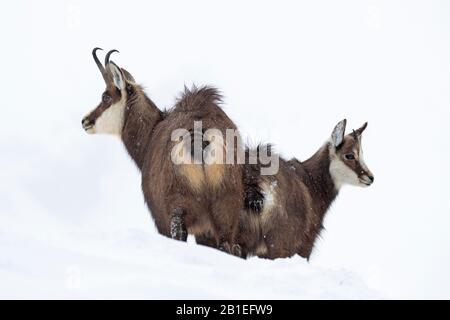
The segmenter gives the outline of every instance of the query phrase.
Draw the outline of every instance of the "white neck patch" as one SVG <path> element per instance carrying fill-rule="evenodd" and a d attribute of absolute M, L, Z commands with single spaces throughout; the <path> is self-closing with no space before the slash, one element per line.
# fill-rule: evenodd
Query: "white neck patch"
<path fill-rule="evenodd" d="M 96 120 L 95 124 L 93 128 L 93 133 L 119 135 L 121 135 L 124 122 L 125 106 L 126 102 L 125 96 L 123 93 L 121 100 L 113 104 L 100 115 Z"/>
<path fill-rule="evenodd" d="M 332 144 L 330 144 L 329 149 L 330 165 L 329 170 L 335 186 L 336 190 L 339 190 L 342 186 L 344 184 L 359 185 L 359 179 L 356 173 L 351 169 L 340 159 L 336 153 Z"/>

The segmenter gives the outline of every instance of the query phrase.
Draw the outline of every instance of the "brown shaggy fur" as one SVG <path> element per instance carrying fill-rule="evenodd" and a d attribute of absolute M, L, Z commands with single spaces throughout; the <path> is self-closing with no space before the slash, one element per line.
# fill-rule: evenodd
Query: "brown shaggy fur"
<path fill-rule="evenodd" d="M 332 147 L 338 157 L 344 158 L 345 154 L 359 149 L 360 138 L 355 137 L 355 133 L 344 137 L 342 144 L 337 149 L 328 142 L 324 145 L 308 160 L 301 162 L 294 158 L 288 161 L 280 158 L 279 172 L 273 176 L 259 176 L 259 184 L 264 196 L 264 206 L 261 213 L 257 215 L 250 212 L 241 215 L 238 242 L 242 249 L 243 258 L 252 255 L 272 259 L 292 256 L 296 254 L 309 259 L 316 240 L 323 228 L 323 220 L 326 213 L 338 194 L 338 190 L 330 173 L 330 151 Z M 348 160 L 346 165 L 359 175 L 367 175 L 373 182 L 373 177 L 371 173 L 361 167 L 358 161 Z M 366 125 L 357 130 L 356 134 L 360 136 Z"/>
<path fill-rule="evenodd" d="M 147 127 L 148 133 L 151 137 L 148 145 L 144 146 L 145 150 L 142 169 L 142 186 L 145 198 L 160 233 L 170 236 L 170 219 L 173 212 L 178 208 L 182 208 L 184 222 L 189 233 L 197 235 L 211 234 L 218 244 L 226 242 L 230 245 L 234 244 L 237 227 L 237 223 L 243 203 L 242 198 L 233 197 L 232 202 L 230 195 L 243 194 L 241 165 L 221 165 L 191 164 L 177 165 L 173 164 L 170 158 L 170 153 L 176 142 L 171 141 L 171 134 L 174 129 L 182 128 L 193 131 L 194 120 L 201 120 L 204 129 L 217 128 L 224 132 L 226 128 L 236 129 L 236 127 L 219 106 L 220 97 L 216 90 L 209 87 L 191 90 L 186 89 L 174 108 L 166 113 L 164 119 L 152 126 Z M 134 145 L 134 141 L 124 139 L 125 145 Z M 154 113 L 157 111 L 147 108 L 143 113 Z M 132 156 L 133 148 L 127 148 Z M 134 123 L 129 127 L 133 128 L 138 124 Z M 125 125 L 124 132 L 129 131 Z"/>

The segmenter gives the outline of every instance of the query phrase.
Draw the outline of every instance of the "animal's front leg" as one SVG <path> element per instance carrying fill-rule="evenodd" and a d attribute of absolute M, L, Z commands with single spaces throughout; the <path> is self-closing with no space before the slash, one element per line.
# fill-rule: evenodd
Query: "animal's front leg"
<path fill-rule="evenodd" d="M 184 219 L 184 210 L 180 208 L 176 208 L 172 213 L 170 223 L 170 229 L 171 237 L 174 239 L 182 241 L 187 241 L 187 237 L 188 235 L 186 225 Z"/>
<path fill-rule="evenodd" d="M 201 235 L 197 235 L 195 236 L 196 242 L 197 244 L 214 248 L 230 253 L 232 252 L 232 248 L 229 243 L 226 239 L 220 239 L 218 244 L 215 238 L 209 234 L 203 234 Z"/>
<path fill-rule="evenodd" d="M 200 235 L 196 235 L 195 237 L 196 241 L 197 244 L 214 248 L 217 248 L 217 244 L 215 239 L 209 234 L 204 234 Z"/>

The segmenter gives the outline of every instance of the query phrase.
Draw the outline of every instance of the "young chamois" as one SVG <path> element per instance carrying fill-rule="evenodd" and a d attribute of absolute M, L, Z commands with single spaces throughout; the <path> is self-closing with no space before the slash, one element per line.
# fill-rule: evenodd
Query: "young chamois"
<path fill-rule="evenodd" d="M 217 129 L 225 136 L 226 129 L 236 129 L 235 125 L 219 106 L 221 97 L 217 90 L 210 87 L 186 89 L 173 108 L 168 111 L 161 111 L 147 96 L 128 71 L 119 67 L 110 60 L 110 55 L 118 50 L 112 50 L 107 53 L 103 67 L 95 52 L 101 48 L 95 48 L 92 54 L 106 84 L 106 89 L 103 93 L 100 104 L 82 120 L 82 126 L 89 133 L 104 133 L 118 135 L 142 174 L 142 188 L 144 197 L 159 232 L 164 235 L 179 240 L 186 241 L 188 233 L 198 237 L 198 242 L 217 247 L 229 253 L 240 255 L 240 249 L 235 238 L 243 205 L 243 181 L 242 164 L 217 164 L 212 161 L 197 163 L 174 164 L 171 157 L 173 149 L 185 157 L 192 157 L 191 140 L 181 139 L 172 142 L 172 133 L 181 128 L 189 134 L 203 136 L 203 148 L 207 145 L 213 145 L 218 150 L 226 147 L 226 142 L 209 137 L 196 129 L 193 122 L 202 121 L 202 130 Z"/>
<path fill-rule="evenodd" d="M 322 223 L 325 215 L 330 206 L 337 196 L 342 185 L 348 184 L 366 187 L 373 183 L 374 177 L 364 162 L 361 144 L 362 133 L 366 128 L 367 124 L 345 136 L 346 119 L 336 125 L 329 140 L 308 160 L 301 162 L 294 158 L 288 161 L 279 159 L 280 168 L 277 174 L 272 176 L 259 176 L 259 187 L 264 197 L 264 204 L 260 214 L 243 214 L 241 218 L 238 242 L 241 246 L 243 256 L 252 255 L 272 259 L 292 256 L 296 254 L 309 259 L 316 239 L 323 227 Z"/>

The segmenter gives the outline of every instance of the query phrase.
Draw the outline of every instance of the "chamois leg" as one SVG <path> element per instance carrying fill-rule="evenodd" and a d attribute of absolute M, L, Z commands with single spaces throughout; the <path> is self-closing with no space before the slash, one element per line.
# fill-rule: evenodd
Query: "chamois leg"
<path fill-rule="evenodd" d="M 217 249 L 217 243 L 215 239 L 209 234 L 203 234 L 201 235 L 195 236 L 195 242 L 200 245 L 202 246 L 206 246 L 212 248 Z M 236 244 L 234 244 L 230 249 L 232 254 L 238 257 L 245 259 L 247 258 L 247 253 L 243 251 L 243 250 L 240 245 Z M 224 247 L 220 250 L 230 253 Z"/>
<path fill-rule="evenodd" d="M 201 234 L 203 235 L 199 235 L 195 236 L 196 243 L 200 245 L 206 246 L 214 248 L 217 248 L 217 244 L 215 239 L 211 236 L 208 234 Z"/>
<path fill-rule="evenodd" d="M 240 257 L 243 259 L 247 259 L 249 256 L 249 254 L 246 248 L 244 247 L 246 246 L 240 246 L 239 244 L 240 250 Z"/>
<path fill-rule="evenodd" d="M 240 245 L 238 244 L 233 244 L 232 248 L 231 249 L 232 254 L 238 257 L 244 258 L 242 249 Z"/>
<path fill-rule="evenodd" d="M 174 239 L 182 241 L 187 241 L 187 237 L 188 235 L 187 230 L 184 219 L 184 210 L 180 208 L 176 208 L 172 213 L 170 223 L 170 227 L 171 237 Z"/>
<path fill-rule="evenodd" d="M 300 249 L 300 250 L 296 253 L 302 257 L 307 259 L 308 262 L 311 254 L 313 250 L 313 244 L 310 245 L 306 246 L 306 245 Z"/>
<path fill-rule="evenodd" d="M 246 258 L 246 254 L 243 254 L 243 252 L 241 246 L 238 244 L 237 244 L 229 245 L 231 244 L 227 241 L 221 241 L 221 242 L 219 245 L 218 249 L 225 252 L 241 258 Z"/>
<path fill-rule="evenodd" d="M 212 218 L 218 239 L 218 249 L 234 255 L 241 256 L 242 253 L 239 245 L 235 241 L 239 220 L 239 215 L 242 209 L 242 202 L 236 201 L 236 197 L 233 195 L 228 196 L 224 195 L 220 195 L 215 200 L 212 207 Z"/>

